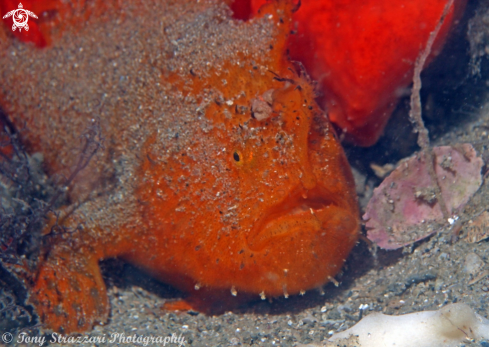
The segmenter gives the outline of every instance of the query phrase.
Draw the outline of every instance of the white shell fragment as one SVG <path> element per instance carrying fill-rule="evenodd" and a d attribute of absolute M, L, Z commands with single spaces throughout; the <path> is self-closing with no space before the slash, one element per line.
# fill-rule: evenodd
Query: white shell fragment
<path fill-rule="evenodd" d="M 437 311 L 426 311 L 396 316 L 390 316 L 379 313 L 373 313 L 365 317 L 358 323 L 350 329 L 336 334 L 328 340 L 325 346 L 330 347 L 336 346 L 379 347 L 386 347 L 390 346 L 403 347 L 456 347 L 462 342 L 470 340 L 489 339 L 489 320 L 477 315 L 467 304 L 450 304 Z"/>

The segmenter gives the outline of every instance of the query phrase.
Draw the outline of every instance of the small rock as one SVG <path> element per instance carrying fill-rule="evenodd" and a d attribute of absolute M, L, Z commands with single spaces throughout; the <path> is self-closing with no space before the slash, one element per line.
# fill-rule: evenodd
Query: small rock
<path fill-rule="evenodd" d="M 475 275 L 476 274 L 482 269 L 484 265 L 484 261 L 476 254 L 472 252 L 466 256 L 464 266 L 464 271 L 467 273 L 471 275 Z"/>

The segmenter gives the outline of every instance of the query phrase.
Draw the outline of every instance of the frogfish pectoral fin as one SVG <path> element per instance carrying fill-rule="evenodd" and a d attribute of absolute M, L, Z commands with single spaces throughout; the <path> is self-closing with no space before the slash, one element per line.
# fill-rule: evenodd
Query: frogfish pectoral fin
<path fill-rule="evenodd" d="M 41 265 L 34 285 L 31 292 L 30 302 L 35 306 L 40 317 L 46 328 L 65 333 L 79 332 L 88 330 L 97 322 L 105 322 L 108 316 L 109 306 L 106 289 L 100 270 L 97 258 L 83 255 L 63 247 L 57 247 L 50 254 L 45 262 Z"/>

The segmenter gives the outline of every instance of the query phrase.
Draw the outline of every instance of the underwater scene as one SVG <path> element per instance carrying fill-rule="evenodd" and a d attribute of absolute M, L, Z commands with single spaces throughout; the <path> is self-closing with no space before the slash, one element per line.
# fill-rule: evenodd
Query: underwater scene
<path fill-rule="evenodd" d="M 0 0 L 0 281 L 0 346 L 234 346 L 383 347 L 489 346 L 489 0 L 47 0 Z"/>

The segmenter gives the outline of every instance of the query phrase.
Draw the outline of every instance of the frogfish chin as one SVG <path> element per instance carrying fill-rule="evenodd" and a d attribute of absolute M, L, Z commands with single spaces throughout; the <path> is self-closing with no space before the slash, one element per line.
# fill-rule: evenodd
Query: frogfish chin
<path fill-rule="evenodd" d="M 185 303 L 173 303 L 173 308 L 184 307 L 210 313 L 222 312 L 244 301 L 293 295 L 322 286 L 338 273 L 358 238 L 359 218 L 353 178 L 346 157 L 326 116 L 315 102 L 314 86 L 300 67 L 289 62 L 285 55 L 293 3 L 280 0 L 266 6 L 257 17 L 246 23 L 231 20 L 227 5 L 214 3 L 135 1 L 125 3 L 123 16 L 113 12 L 92 16 L 86 26 L 66 26 L 59 38 L 43 49 L 21 43 L 7 35 L 0 43 L 0 104 L 30 152 L 43 152 L 46 171 L 67 178 L 83 154 L 88 129 L 103 145 L 69 187 L 67 204 L 58 211 L 57 228 L 65 231 L 53 234 L 48 224 L 44 231 L 52 240 L 43 250 L 43 259 L 32 277 L 31 300 L 46 327 L 67 333 L 84 331 L 108 319 L 109 308 L 105 284 L 98 264 L 101 259 L 117 257 L 136 265 L 156 278 L 181 290 L 186 296 Z"/>

